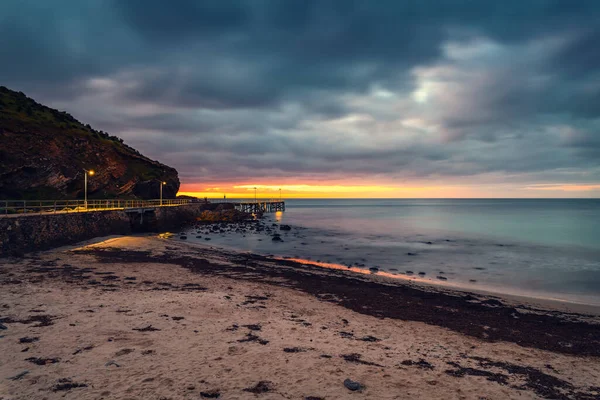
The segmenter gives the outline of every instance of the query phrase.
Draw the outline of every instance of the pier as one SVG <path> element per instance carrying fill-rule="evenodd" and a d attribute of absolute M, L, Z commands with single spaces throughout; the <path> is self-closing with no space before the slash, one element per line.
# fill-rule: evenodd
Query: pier
<path fill-rule="evenodd" d="M 141 213 L 152 212 L 159 208 L 174 207 L 191 205 L 232 203 L 237 210 L 253 214 L 285 211 L 285 200 L 260 200 L 250 201 L 246 200 L 238 201 L 226 199 L 189 199 L 135 200 L 107 199 L 104 200 L 0 200 L 0 218 L 7 217 L 15 217 L 35 215 L 82 213 L 121 210 L 127 213 Z"/>
<path fill-rule="evenodd" d="M 285 211 L 285 202 L 281 200 L 266 200 L 268 201 L 244 202 L 233 202 L 237 210 L 253 214 L 274 212 Z"/>
<path fill-rule="evenodd" d="M 281 200 L 235 201 L 224 199 L 164 199 L 162 200 L 81 200 L 0 200 L 0 258 L 12 255 L 20 257 L 26 252 L 35 251 L 71 244 L 98 237 L 114 235 L 127 235 L 138 232 L 162 232 L 177 228 L 183 224 L 195 220 L 208 210 L 234 209 L 253 214 L 285 211 L 285 202 Z M 229 206 L 219 208 L 220 204 Z"/>

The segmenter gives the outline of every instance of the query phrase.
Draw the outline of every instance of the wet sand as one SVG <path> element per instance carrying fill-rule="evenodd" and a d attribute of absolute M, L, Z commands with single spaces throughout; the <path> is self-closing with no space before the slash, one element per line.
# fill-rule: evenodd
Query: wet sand
<path fill-rule="evenodd" d="M 476 293 L 465 293 L 340 270 L 333 270 L 294 261 L 200 247 L 154 237 L 121 237 L 82 247 L 66 248 L 0 261 L 0 322 L 8 329 L 0 330 L 0 399 L 64 398 L 83 399 L 124 399 L 129 398 L 184 399 L 214 398 L 231 399 L 376 399 L 415 398 L 440 399 L 500 399 L 513 398 L 600 399 L 600 318 L 582 313 L 547 310 L 512 299 L 507 300 Z M 359 391 L 351 391 L 343 383 L 348 378 L 363 385 Z"/>

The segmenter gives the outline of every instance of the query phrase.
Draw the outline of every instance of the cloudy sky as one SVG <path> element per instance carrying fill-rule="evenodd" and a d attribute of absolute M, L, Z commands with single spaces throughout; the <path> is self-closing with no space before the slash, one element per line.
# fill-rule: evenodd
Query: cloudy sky
<path fill-rule="evenodd" d="M 2 0 L 0 6 L 0 84 L 19 90 L 47 105 L 67 111 L 85 123 L 118 136 L 148 156 L 179 169 L 183 192 L 247 195 L 257 185 L 264 196 L 272 195 L 281 187 L 286 196 L 413 197 L 600 197 L 600 0 L 450 1 L 254 0 L 240 1 L 68 0 Z"/>

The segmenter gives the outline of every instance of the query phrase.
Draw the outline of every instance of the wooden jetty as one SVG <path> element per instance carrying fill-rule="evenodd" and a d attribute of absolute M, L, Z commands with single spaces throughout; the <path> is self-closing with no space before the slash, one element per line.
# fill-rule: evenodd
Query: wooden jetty
<path fill-rule="evenodd" d="M 281 211 L 285 211 L 285 202 L 281 200 L 266 200 L 268 201 L 244 202 L 235 203 L 235 208 L 241 211 L 254 214 L 259 213 L 276 212 Z"/>

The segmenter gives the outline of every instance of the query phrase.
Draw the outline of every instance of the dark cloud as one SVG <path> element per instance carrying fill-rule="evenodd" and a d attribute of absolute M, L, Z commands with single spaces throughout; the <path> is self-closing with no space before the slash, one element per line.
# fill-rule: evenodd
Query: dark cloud
<path fill-rule="evenodd" d="M 188 36 L 204 35 L 218 35 L 232 30 L 239 31 L 250 22 L 250 8 L 248 2 L 225 2 L 217 0 L 192 1 L 186 0 L 179 1 L 175 6 L 165 6 L 165 2 L 157 1 L 133 0 L 124 2 L 119 0 L 111 2 L 112 6 L 118 10 L 128 24 L 134 27 L 141 34 L 153 41 L 162 42 L 169 46 L 173 45 L 172 40 L 185 40 Z"/>
<path fill-rule="evenodd" d="M 106 1 L 63 1 L 5 0 L 0 5 L 0 71 L 1 83 L 71 113 L 86 122 L 117 135 L 149 155 L 176 166 L 187 179 L 210 181 L 271 177 L 375 177 L 384 179 L 471 176 L 496 173 L 516 179 L 537 174 L 540 178 L 600 180 L 600 56 L 596 48 L 600 38 L 600 4 L 596 1 L 543 0 L 488 2 L 464 0 L 413 1 L 279 0 L 201 1 L 185 0 L 169 3 L 154 0 Z"/>

